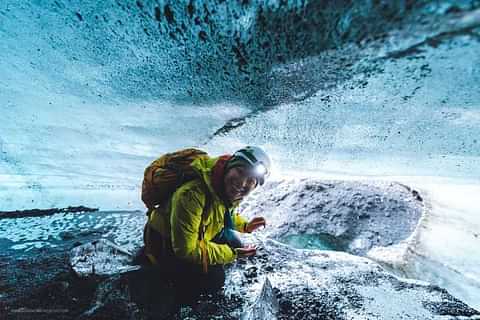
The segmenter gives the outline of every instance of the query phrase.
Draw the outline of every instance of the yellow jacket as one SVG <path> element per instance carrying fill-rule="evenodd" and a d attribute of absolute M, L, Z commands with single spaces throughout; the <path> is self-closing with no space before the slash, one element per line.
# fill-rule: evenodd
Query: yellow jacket
<path fill-rule="evenodd" d="M 191 165 L 203 180 L 197 179 L 186 183 L 177 189 L 165 208 L 158 208 L 152 211 L 149 217 L 148 224 L 165 238 L 170 240 L 176 256 L 187 261 L 198 264 L 202 263 L 202 251 L 207 253 L 206 264 L 225 264 L 233 262 L 237 255 L 227 244 L 218 244 L 210 241 L 224 228 L 224 214 L 227 209 L 212 187 L 211 174 L 218 157 L 213 158 L 201 157 L 193 161 Z M 244 232 L 247 221 L 235 212 L 233 219 L 236 231 Z M 206 218 L 202 221 L 202 216 L 206 200 L 206 187 L 210 195 L 210 203 Z M 205 250 L 202 250 L 199 238 L 200 226 L 201 222 L 205 226 L 204 241 Z M 238 204 L 229 209 L 237 208 Z"/>

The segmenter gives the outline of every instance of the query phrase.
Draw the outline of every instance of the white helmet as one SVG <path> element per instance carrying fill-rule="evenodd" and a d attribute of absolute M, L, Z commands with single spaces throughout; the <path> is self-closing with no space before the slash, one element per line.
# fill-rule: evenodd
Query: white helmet
<path fill-rule="evenodd" d="M 241 159 L 245 161 L 250 164 L 253 169 L 258 181 L 260 185 L 263 185 L 265 178 L 269 176 L 271 168 L 271 163 L 270 159 L 266 153 L 260 148 L 255 146 L 247 146 L 237 151 L 233 155 L 233 159 Z"/>

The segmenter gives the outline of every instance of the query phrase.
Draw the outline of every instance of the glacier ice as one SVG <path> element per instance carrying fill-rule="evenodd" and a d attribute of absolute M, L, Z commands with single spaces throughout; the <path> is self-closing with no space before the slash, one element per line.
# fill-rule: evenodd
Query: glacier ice
<path fill-rule="evenodd" d="M 186 1 L 138 1 L 134 3 L 86 1 L 76 4 L 66 1 L 5 1 L 0 6 L 0 210 L 58 207 L 81 205 L 111 209 L 143 209 L 138 196 L 143 168 L 157 155 L 183 146 L 201 146 L 213 154 L 228 152 L 246 144 L 257 144 L 269 151 L 276 164 L 275 178 L 304 177 L 323 179 L 398 181 L 421 192 L 428 206 L 428 213 L 419 223 L 415 249 L 400 257 L 402 263 L 392 263 L 396 250 L 377 249 L 368 256 L 386 264 L 398 275 L 426 280 L 444 287 L 474 307 L 480 308 L 480 275 L 477 249 L 480 245 L 477 196 L 480 192 L 480 72 L 478 3 L 474 1 L 424 1 L 413 4 L 408 1 L 348 2 L 336 6 L 326 1 L 250 1 L 248 5 L 207 2 L 189 11 Z M 44 227 L 52 224 L 55 238 L 63 224 L 56 217 L 0 223 L 5 238 L 15 242 L 21 234 L 25 243 L 10 246 L 19 250 L 47 246 L 49 233 Z M 23 225 L 33 229 L 31 234 L 15 228 Z M 87 228 L 96 225 L 77 220 Z M 297 40 L 308 44 L 299 48 Z"/>

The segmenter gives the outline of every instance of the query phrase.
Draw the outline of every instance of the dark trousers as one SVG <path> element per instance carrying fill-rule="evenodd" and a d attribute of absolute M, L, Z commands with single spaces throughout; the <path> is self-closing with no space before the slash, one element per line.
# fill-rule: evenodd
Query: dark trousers
<path fill-rule="evenodd" d="M 213 293 L 221 290 L 225 282 L 225 273 L 223 265 L 209 265 L 207 274 L 204 272 L 201 264 L 193 264 L 176 257 L 173 251 L 170 240 L 162 237 L 162 235 L 151 228 L 147 224 L 144 231 L 145 252 L 154 256 L 159 265 L 152 265 L 151 262 L 146 263 L 149 268 L 153 268 L 158 275 L 157 281 L 170 282 L 172 285 L 176 303 L 180 305 L 194 303 L 201 293 Z"/>

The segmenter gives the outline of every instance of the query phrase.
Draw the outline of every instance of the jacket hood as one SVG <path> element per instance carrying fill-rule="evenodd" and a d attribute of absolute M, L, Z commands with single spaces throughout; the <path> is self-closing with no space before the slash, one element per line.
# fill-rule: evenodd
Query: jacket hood
<path fill-rule="evenodd" d="M 206 157 L 200 157 L 196 159 L 191 163 L 192 168 L 197 172 L 207 187 L 210 192 L 216 200 L 221 201 L 220 197 L 215 191 L 213 187 L 212 180 L 212 175 L 213 169 L 219 157 L 212 157 L 214 158 Z"/>
<path fill-rule="evenodd" d="M 213 173 L 214 168 L 217 162 L 221 157 L 200 157 L 196 159 L 191 163 L 192 167 L 200 176 L 215 200 L 225 204 L 221 197 L 215 190 L 212 179 Z M 239 201 L 230 205 L 231 208 L 239 206 Z"/>

